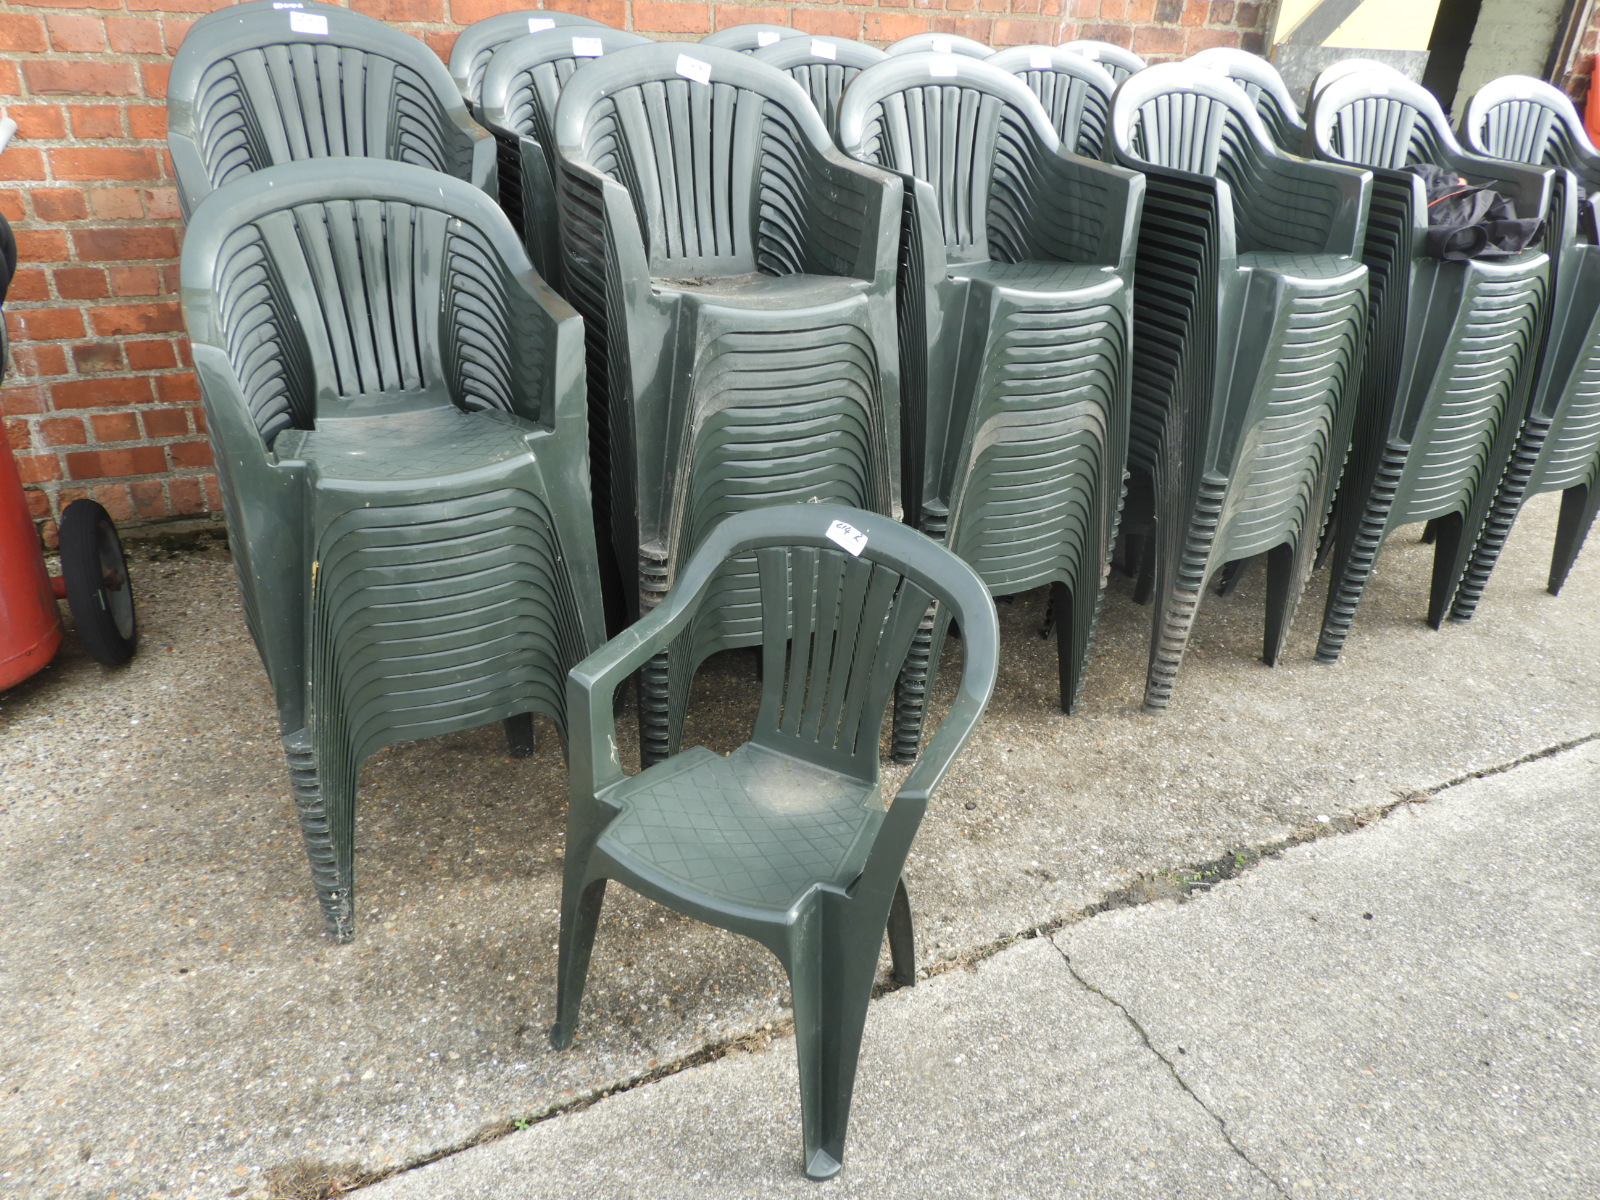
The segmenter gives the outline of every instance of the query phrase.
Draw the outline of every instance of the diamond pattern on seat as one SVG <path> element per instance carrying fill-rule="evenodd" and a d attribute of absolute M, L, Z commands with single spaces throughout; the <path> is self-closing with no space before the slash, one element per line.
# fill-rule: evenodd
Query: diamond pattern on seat
<path fill-rule="evenodd" d="M 876 803 L 877 787 L 748 743 L 724 758 L 702 747 L 689 750 L 618 785 L 609 798 L 625 806 L 600 839 L 600 848 L 620 864 L 637 868 L 645 875 L 662 877 L 705 898 L 783 910 L 819 881 L 845 886 L 855 878 L 884 812 Z"/>
<path fill-rule="evenodd" d="M 279 446 L 280 457 L 302 456 L 316 464 L 320 478 L 347 481 L 437 479 L 477 470 L 531 453 L 525 431 L 492 412 L 467 412 L 443 404 L 438 408 L 368 417 L 351 417 L 319 422 L 315 431 L 292 435 Z"/>

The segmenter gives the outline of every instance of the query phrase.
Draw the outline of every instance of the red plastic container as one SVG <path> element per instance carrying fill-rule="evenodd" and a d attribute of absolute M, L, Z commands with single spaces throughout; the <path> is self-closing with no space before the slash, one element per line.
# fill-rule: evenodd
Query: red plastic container
<path fill-rule="evenodd" d="M 10 446 L 0 444 L 0 691 L 26 679 L 49 663 L 59 648 L 62 637 L 55 585 L 48 573 Z"/>

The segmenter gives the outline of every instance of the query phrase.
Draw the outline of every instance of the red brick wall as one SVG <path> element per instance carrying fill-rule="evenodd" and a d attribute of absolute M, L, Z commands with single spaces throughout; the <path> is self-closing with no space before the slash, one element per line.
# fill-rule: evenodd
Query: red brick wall
<path fill-rule="evenodd" d="M 195 19 L 222 0 L 8 0 L 0 9 L 0 103 L 20 131 L 0 161 L 0 207 L 17 233 L 20 266 L 5 307 L 13 357 L 0 404 L 35 518 L 47 543 L 54 540 L 54 513 L 80 495 L 96 498 L 122 523 L 218 513 L 220 505 L 177 297 L 178 255 L 182 232 L 164 139 L 164 97 L 170 57 Z M 748 20 L 788 24 L 818 34 L 882 43 L 925 30 L 963 34 L 999 46 L 1087 37 L 1115 41 L 1159 61 L 1223 43 L 1259 50 L 1273 4 L 1210 0 L 812 0 L 808 3 L 716 4 L 669 0 L 560 0 L 552 5 L 655 36 L 690 38 Z M 541 6 L 520 0 L 353 0 L 357 10 L 396 23 L 446 57 L 458 27 L 505 10 Z"/>

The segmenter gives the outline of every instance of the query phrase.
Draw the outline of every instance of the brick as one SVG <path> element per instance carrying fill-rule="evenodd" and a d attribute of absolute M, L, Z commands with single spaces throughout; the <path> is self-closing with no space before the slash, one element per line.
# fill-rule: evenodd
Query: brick
<path fill-rule="evenodd" d="M 56 481 L 62 478 L 61 461 L 55 454 L 17 455 L 16 464 L 21 482 L 25 485 Z"/>
<path fill-rule="evenodd" d="M 757 23 L 790 26 L 794 24 L 791 11 L 785 8 L 769 7 L 758 8 L 741 4 L 717 4 L 714 11 L 714 27 L 719 30 L 732 26 L 747 23 Z"/>
<path fill-rule="evenodd" d="M 128 187 L 98 188 L 89 193 L 89 202 L 96 217 L 102 220 L 122 220 L 143 218 L 144 212 L 141 189 Z"/>
<path fill-rule="evenodd" d="M 641 32 L 684 33 L 702 34 L 710 31 L 710 19 L 709 6 L 704 4 L 684 3 L 679 0 L 634 0 L 632 5 L 633 27 Z"/>
<path fill-rule="evenodd" d="M 206 467 L 214 465 L 213 453 L 209 441 L 195 441 L 170 443 L 166 447 L 168 456 L 174 469 Z"/>
<path fill-rule="evenodd" d="M 205 479 L 214 477 L 189 476 L 172 478 L 166 481 L 173 514 L 188 515 L 207 511 L 218 506 L 214 505 L 208 506 L 204 486 Z"/>
<path fill-rule="evenodd" d="M 1259 3 L 1239 3 L 1236 8 L 1235 17 L 1235 23 L 1242 28 L 1256 28 L 1262 24 L 1263 6 Z"/>
<path fill-rule="evenodd" d="M 1183 30 L 1148 26 L 1143 26 L 1133 30 L 1133 50 L 1141 55 L 1156 54 L 1183 54 L 1186 40 Z"/>
<path fill-rule="evenodd" d="M 175 263 L 160 268 L 161 278 L 161 293 L 168 295 L 179 295 L 181 291 L 181 266 Z"/>
<path fill-rule="evenodd" d="M 565 10 L 576 15 L 586 16 L 617 28 L 633 28 L 627 24 L 627 13 L 623 0 L 567 0 L 560 6 Z M 457 23 L 461 23 L 460 18 L 453 15 L 461 0 L 452 0 L 452 10 L 453 18 Z"/>
<path fill-rule="evenodd" d="M 113 341 L 80 343 L 72 347 L 72 355 L 74 370 L 78 373 L 87 373 L 111 371 L 119 371 L 125 369 L 124 357 L 119 343 Z"/>
<path fill-rule="evenodd" d="M 26 499 L 30 518 L 36 521 L 43 521 L 51 517 L 51 509 L 48 496 L 43 492 L 36 489 L 25 490 Z"/>
<path fill-rule="evenodd" d="M 176 257 L 178 253 L 177 232 L 172 226 L 151 226 L 147 227 L 122 227 L 99 229 L 77 229 L 71 234 L 79 262 L 143 260 Z"/>
<path fill-rule="evenodd" d="M 162 292 L 162 274 L 159 268 L 152 266 L 112 266 L 109 271 L 112 294 L 121 297 L 154 296 Z"/>
<path fill-rule="evenodd" d="M 1235 0 L 1211 0 L 1209 16 L 1210 22 L 1216 24 L 1229 24 L 1235 20 Z"/>
<path fill-rule="evenodd" d="M 1209 0 L 1184 0 L 1182 13 L 1179 19 L 1181 24 L 1187 26 L 1198 26 L 1204 24 L 1209 14 Z"/>
<path fill-rule="evenodd" d="M 862 16 L 856 11 L 821 11 L 811 10 L 799 15 L 799 20 L 806 32 L 820 36 L 859 40 L 862 36 Z"/>
<path fill-rule="evenodd" d="M 15 96 L 21 94 L 21 78 L 16 63 L 4 57 L 0 57 L 0 95 Z"/>
<path fill-rule="evenodd" d="M 63 260 L 68 257 L 66 233 L 56 230 L 20 229 L 14 231 L 17 247 L 19 262 L 39 263 Z"/>
<path fill-rule="evenodd" d="M 1130 0 L 1128 10 L 1129 19 L 1131 23 L 1138 24 L 1153 22 L 1158 0 Z"/>
<path fill-rule="evenodd" d="M 1241 33 L 1236 29 L 1221 29 L 1202 28 L 1192 30 L 1188 33 L 1186 49 L 1190 55 L 1203 50 L 1218 46 L 1236 47 L 1240 44 Z"/>
<path fill-rule="evenodd" d="M 44 308 L 40 309 L 7 309 L 6 318 L 14 339 L 43 341 L 84 336 L 83 315 L 77 308 Z"/>
<path fill-rule="evenodd" d="M 201 398 L 197 380 L 191 373 L 164 375 L 153 377 L 158 400 L 163 403 L 176 404 L 198 404 Z"/>
<path fill-rule="evenodd" d="M 203 435 L 206 434 L 208 430 L 204 409 L 200 407 L 189 410 L 192 415 L 195 431 Z"/>
<path fill-rule="evenodd" d="M 12 145 L 0 157 L 0 180 L 26 181 L 43 180 L 46 176 L 43 153 L 33 147 Z M 6 94 L 1 88 L 0 94 Z"/>
<path fill-rule="evenodd" d="M 96 414 L 89 419 L 97 442 L 116 442 L 137 440 L 141 437 L 139 422 L 136 414 L 129 412 L 106 414 Z"/>
<path fill-rule="evenodd" d="M 147 63 L 140 66 L 140 74 L 144 95 L 152 99 L 165 99 L 171 71 L 171 63 Z"/>
<path fill-rule="evenodd" d="M 134 370 L 143 371 L 171 368 L 179 365 L 176 350 L 172 341 L 154 339 L 141 341 L 129 341 L 123 344 L 129 367 Z"/>
<path fill-rule="evenodd" d="M 444 0 L 351 0 L 350 7 L 354 10 L 386 21 L 399 22 L 440 23 L 447 20 Z"/>
<path fill-rule="evenodd" d="M 83 139 L 120 138 L 125 136 L 122 106 L 74 106 L 69 107 L 69 116 L 74 137 Z"/>
<path fill-rule="evenodd" d="M 29 6 L 41 8 L 100 9 L 113 9 L 121 7 L 123 0 L 28 0 Z"/>
<path fill-rule="evenodd" d="M 1101 0 L 1100 9 L 1100 15 L 1102 19 L 1111 20 L 1122 20 L 1127 18 L 1127 0 Z"/>
<path fill-rule="evenodd" d="M 165 105 L 130 105 L 126 109 L 129 137 L 154 140 L 164 139 L 167 131 Z"/>
<path fill-rule="evenodd" d="M 41 447 L 53 447 L 71 445 L 82 445 L 87 443 L 87 432 L 82 419 L 77 417 L 54 417 L 39 421 L 37 429 Z"/>
<path fill-rule="evenodd" d="M 25 268 L 19 270 L 12 280 L 7 298 L 11 301 L 41 301 L 50 299 L 47 271 L 37 268 Z"/>
<path fill-rule="evenodd" d="M 119 53 L 134 54 L 156 54 L 167 52 L 161 21 L 151 18 L 135 18 L 113 17 L 106 19 L 105 25 L 111 48 Z"/>
<path fill-rule="evenodd" d="M 424 43 L 443 61 L 448 61 L 455 42 L 458 36 L 456 31 L 443 32 L 439 31 L 426 31 L 421 34 Z"/>
<path fill-rule="evenodd" d="M 1130 46 L 1132 35 L 1132 29 L 1126 25 L 1114 24 L 1094 24 L 1081 27 L 1078 35 L 1081 39 L 1106 41 L 1126 48 Z"/>
<path fill-rule="evenodd" d="M 927 26 L 926 20 L 919 16 L 892 14 L 869 14 L 864 17 L 864 39 L 874 42 L 890 43 L 912 34 L 925 31 Z"/>
<path fill-rule="evenodd" d="M 82 220 L 89 215 L 83 191 L 75 188 L 34 188 L 29 191 L 35 213 L 40 220 L 55 222 Z"/>
<path fill-rule="evenodd" d="M 149 148 L 98 148 L 62 147 L 49 151 L 55 179 L 90 182 L 151 180 L 161 178 L 162 172 L 157 151 Z"/>
<path fill-rule="evenodd" d="M 989 18 L 953 16 L 935 16 L 929 24 L 930 31 L 964 37 L 988 44 L 992 38 L 993 22 Z"/>
<path fill-rule="evenodd" d="M 33 449 L 33 442 L 29 427 L 25 421 L 17 420 L 5 422 L 6 441 L 11 451 L 16 452 L 25 452 Z"/>
<path fill-rule="evenodd" d="M 12 367 L 18 377 L 42 377 L 66 374 L 66 357 L 64 347 L 57 345 L 28 343 L 11 347 Z"/>
<path fill-rule="evenodd" d="M 129 485 L 133 508 L 138 517 L 150 519 L 169 515 L 170 509 L 163 484 L 158 480 L 135 481 Z"/>
<path fill-rule="evenodd" d="M 113 521 L 128 521 L 133 519 L 135 513 L 131 500 L 129 484 L 123 483 L 116 483 L 96 486 L 93 490 L 93 498 L 105 509 Z"/>
<path fill-rule="evenodd" d="M 187 436 L 190 431 L 187 410 L 175 408 L 164 408 L 143 411 L 140 415 L 145 437 L 152 438 Z"/>
<path fill-rule="evenodd" d="M 9 223 L 19 223 L 27 219 L 27 210 L 23 202 L 23 193 L 19 188 L 0 189 L 0 216 L 4 216 Z"/>
<path fill-rule="evenodd" d="M 0 51 L 36 53 L 46 50 L 46 38 L 44 22 L 37 16 L 21 14 L 0 13 Z"/>
<path fill-rule="evenodd" d="M 48 393 L 45 387 L 38 385 L 13 385 L 5 388 L 0 388 L 0 412 L 7 416 L 43 413 L 47 410 Z"/>
<path fill-rule="evenodd" d="M 36 105 L 8 105 L 5 112 L 18 123 L 17 138 L 31 140 L 61 139 L 67 136 L 66 112 L 62 106 L 55 104 Z M 7 150 L 7 157 L 13 151 Z"/>
<path fill-rule="evenodd" d="M 1001 19 L 994 23 L 992 44 L 998 48 L 1020 45 L 1048 44 L 1054 32 L 1053 23 L 1041 20 Z"/>
<path fill-rule="evenodd" d="M 102 52 L 107 48 L 104 21 L 99 17 L 68 15 L 50 15 L 44 19 L 52 48 L 59 52 Z"/>
<path fill-rule="evenodd" d="M 165 219 L 178 220 L 182 216 L 176 189 L 167 187 L 145 190 L 142 199 L 146 215 L 152 219 Z"/>
<path fill-rule="evenodd" d="M 1238 44 L 1240 49 L 1259 55 L 1265 54 L 1265 33 L 1259 29 L 1243 33 Z"/>
<path fill-rule="evenodd" d="M 150 378 L 143 376 L 103 377 L 84 380 L 68 380 L 51 385 L 51 397 L 56 409 L 129 407 L 150 402 L 152 391 Z"/>
<path fill-rule="evenodd" d="M 175 301 L 152 301 L 147 303 L 115 306 L 99 306 L 90 310 L 90 320 L 95 334 L 102 336 L 121 336 L 131 334 L 146 334 L 180 331 L 183 327 L 181 309 Z"/>
<path fill-rule="evenodd" d="M 59 267 L 52 272 L 58 294 L 64 299 L 100 299 L 110 295 L 106 270 L 96 267 Z"/>
<path fill-rule="evenodd" d="M 174 54 L 181 45 L 189 30 L 195 24 L 194 20 L 164 16 L 161 22 L 166 51 L 169 55 Z"/>
<path fill-rule="evenodd" d="M 133 64 L 100 60 L 35 60 L 22 63 L 23 76 L 32 94 L 93 95 L 120 96 L 137 94 L 137 74 Z"/>
<path fill-rule="evenodd" d="M 178 12 L 204 14 L 227 6 L 236 0 L 126 0 L 126 8 L 132 12 Z"/>

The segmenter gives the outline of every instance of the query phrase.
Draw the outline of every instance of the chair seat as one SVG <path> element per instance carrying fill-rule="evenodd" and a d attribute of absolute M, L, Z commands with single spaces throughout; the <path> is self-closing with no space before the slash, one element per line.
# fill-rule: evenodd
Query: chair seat
<path fill-rule="evenodd" d="M 1055 262 L 1015 262 L 984 261 L 975 263 L 951 264 L 946 274 L 953 280 L 972 281 L 989 287 L 1024 294 L 1056 295 L 1067 294 L 1077 299 L 1080 292 L 1115 292 L 1125 285 L 1122 277 L 1109 267 Z"/>
<path fill-rule="evenodd" d="M 849 301 L 866 293 L 870 286 L 867 281 L 851 277 L 805 274 L 772 275 L 754 273 L 734 276 L 676 277 L 654 277 L 651 281 L 652 289 L 659 294 L 694 298 L 701 304 L 749 309 L 789 310 L 826 307 Z"/>
<path fill-rule="evenodd" d="M 507 414 L 495 412 L 469 412 L 447 405 L 413 411 L 383 415 L 318 420 L 314 431 L 285 431 L 273 447 L 280 459 L 302 458 L 314 464 L 320 480 L 362 483 L 412 481 L 452 477 L 529 456 L 528 425 Z"/>
<path fill-rule="evenodd" d="M 674 895 L 709 908 L 754 908 L 783 913 L 819 882 L 845 887 L 857 877 L 884 813 L 878 802 L 878 787 L 748 742 L 725 758 L 701 746 L 688 750 L 616 785 L 606 797 L 623 808 L 599 840 L 598 847 L 618 865 Z"/>
<path fill-rule="evenodd" d="M 1364 268 L 1360 260 L 1341 255 L 1318 253 L 1294 253 L 1263 251 L 1240 252 L 1237 259 L 1240 269 L 1250 269 L 1301 282 L 1314 282 L 1341 289 L 1356 286 L 1361 280 Z"/>

